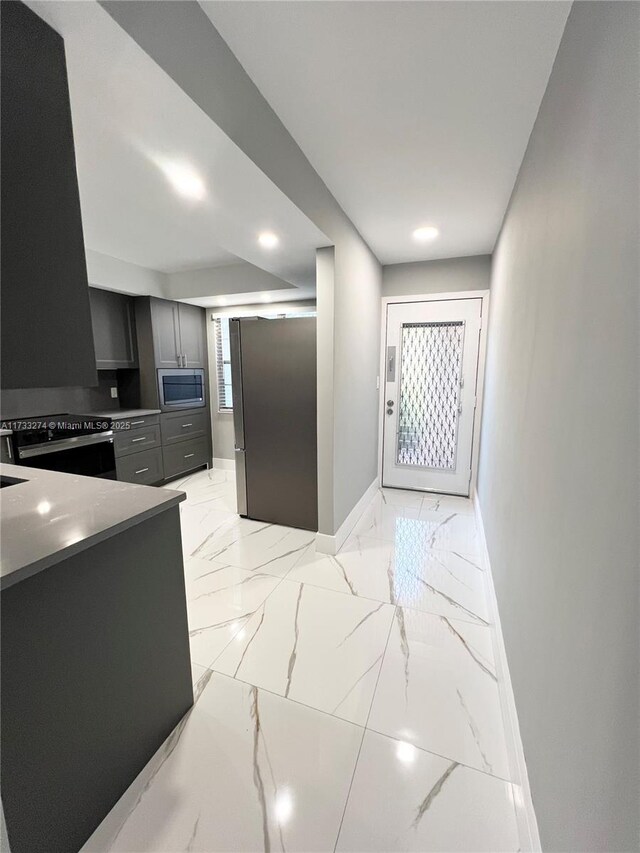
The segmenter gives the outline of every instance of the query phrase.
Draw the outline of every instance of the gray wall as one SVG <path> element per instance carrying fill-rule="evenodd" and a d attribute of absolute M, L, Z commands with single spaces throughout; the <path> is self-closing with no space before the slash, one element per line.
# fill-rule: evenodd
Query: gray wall
<path fill-rule="evenodd" d="M 638 226 L 638 33 L 640 5 L 633 3 L 574 3 L 494 255 L 479 480 L 479 493 L 534 802 L 544 850 L 625 851 L 638 849 L 639 792 L 638 717 L 638 519 L 639 428 L 638 415 Z"/>
<path fill-rule="evenodd" d="M 490 254 L 466 257 L 388 265 L 383 267 L 382 296 L 395 296 L 418 295 L 474 290 L 486 290 L 490 288 L 491 260 Z"/>
<path fill-rule="evenodd" d="M 316 285 L 318 309 L 317 318 L 317 380 L 318 406 L 317 435 L 318 463 L 318 525 L 321 532 L 331 533 L 334 528 L 334 468 L 326 461 L 334 459 L 334 324 L 335 280 L 335 247 L 326 247 L 318 250 L 316 254 Z"/>
<path fill-rule="evenodd" d="M 291 291 L 294 298 L 297 292 L 296 288 L 274 275 L 248 262 L 241 261 L 236 263 L 200 269 L 193 269 L 166 274 L 167 286 L 166 291 L 169 298 L 182 299 L 205 297 L 221 294 L 250 293 L 286 289 Z"/>
<path fill-rule="evenodd" d="M 332 469 L 333 498 L 320 492 L 330 484 L 326 478 L 320 482 L 319 504 L 334 502 L 333 521 L 321 512 L 320 532 L 332 535 L 375 477 L 377 462 L 377 391 L 380 303 L 382 270 L 380 264 L 294 140 L 197 3 L 144 0 L 134 3 L 103 1 L 101 5 L 239 147 L 335 245 L 333 336 L 334 353 L 333 390 L 319 400 L 318 419 L 320 431 L 334 430 L 349 448 L 342 454 L 335 445 L 332 459 L 324 456 L 328 444 L 321 441 L 319 467 Z M 328 300 L 318 297 L 318 323 L 322 323 Z M 321 353 L 321 358 L 330 358 L 329 353 Z"/>
<path fill-rule="evenodd" d="M 334 453 L 334 532 L 338 529 L 349 513 L 377 477 L 379 394 L 376 383 L 380 368 L 380 332 L 382 267 L 364 244 L 357 240 L 337 242 L 335 256 L 333 405 Z"/>

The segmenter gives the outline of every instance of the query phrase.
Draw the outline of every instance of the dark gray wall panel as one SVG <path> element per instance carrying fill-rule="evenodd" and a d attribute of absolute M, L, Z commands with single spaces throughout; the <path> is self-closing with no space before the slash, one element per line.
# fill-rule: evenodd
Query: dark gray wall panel
<path fill-rule="evenodd" d="M 1 115 L 2 221 L 2 363 L 1 384 L 3 388 L 27 388 L 61 386 L 89 386 L 97 383 L 84 246 L 63 39 L 24 4 L 10 0 L 1 4 L 2 92 Z"/>

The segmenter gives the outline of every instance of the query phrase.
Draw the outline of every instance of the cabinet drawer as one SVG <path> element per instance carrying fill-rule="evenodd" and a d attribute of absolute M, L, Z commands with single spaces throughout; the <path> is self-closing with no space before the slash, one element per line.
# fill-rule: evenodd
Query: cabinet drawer
<path fill-rule="evenodd" d="M 115 436 L 114 445 L 115 456 L 117 457 L 139 452 L 146 449 L 160 445 L 160 429 L 159 425 L 150 425 L 152 426 L 119 431 Z"/>
<path fill-rule="evenodd" d="M 120 431 L 125 434 L 134 429 L 147 428 L 148 426 L 159 425 L 160 417 L 157 413 L 153 415 L 150 415 L 135 417 L 124 419 L 114 419 L 114 431 Z"/>
<path fill-rule="evenodd" d="M 169 478 L 203 465 L 209 461 L 209 444 L 206 436 L 188 441 L 184 441 L 163 448 L 164 476 Z"/>
<path fill-rule="evenodd" d="M 160 447 L 141 452 L 131 453 L 116 460 L 117 480 L 126 482 L 149 485 L 163 481 L 164 475 L 162 453 Z"/>
<path fill-rule="evenodd" d="M 189 439 L 207 436 L 208 410 L 203 408 L 198 410 L 187 410 L 183 412 L 164 414 L 161 418 L 162 445 L 166 446 Z"/>

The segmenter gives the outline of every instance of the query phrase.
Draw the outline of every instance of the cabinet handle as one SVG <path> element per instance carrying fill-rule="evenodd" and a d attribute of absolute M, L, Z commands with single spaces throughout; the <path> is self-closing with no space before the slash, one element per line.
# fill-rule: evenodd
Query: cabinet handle
<path fill-rule="evenodd" d="M 146 467 L 145 468 L 135 471 L 135 475 L 140 474 L 148 471 L 149 469 L 150 468 Z"/>
<path fill-rule="evenodd" d="M 193 425 L 192 423 L 188 423 L 186 424 L 182 424 L 182 428 L 192 427 Z"/>
<path fill-rule="evenodd" d="M 146 435 L 145 437 L 141 437 L 132 439 L 132 443 L 146 440 L 147 439 Z"/>
<path fill-rule="evenodd" d="M 185 460 L 187 458 L 193 457 L 196 454 L 194 453 L 191 453 L 184 455 Z"/>
<path fill-rule="evenodd" d="M 6 436 L 7 451 L 9 460 L 12 460 L 12 451 L 11 438 L 8 436 Z"/>
<path fill-rule="evenodd" d="M 145 420 L 143 419 L 144 420 L 131 421 L 130 425 L 133 426 L 144 424 Z"/>

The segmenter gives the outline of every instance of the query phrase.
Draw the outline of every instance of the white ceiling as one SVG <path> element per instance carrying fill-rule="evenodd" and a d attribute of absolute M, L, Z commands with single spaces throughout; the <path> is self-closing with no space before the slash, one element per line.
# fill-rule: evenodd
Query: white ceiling
<path fill-rule="evenodd" d="M 201 0 L 202 7 L 382 263 L 491 253 L 546 85 L 571 4 L 565 2 L 331 2 Z M 428 244 L 416 244 L 411 238 L 412 230 L 428 223 L 440 228 L 440 238 Z"/>
<path fill-rule="evenodd" d="M 240 257 L 287 281 L 302 285 L 314 284 L 315 249 L 329 241 L 257 167 L 95 2 L 31 1 L 28 5 L 63 35 L 65 41 L 85 242 L 90 249 L 129 262 L 163 272 L 238 263 Z M 166 160 L 190 165 L 201 177 L 208 191 L 201 201 L 188 200 L 176 194 L 159 165 Z M 279 248 L 268 252 L 257 244 L 257 234 L 263 230 L 273 230 L 282 238 Z M 308 294 L 308 288 L 301 294 L 288 288 L 287 299 Z"/>

